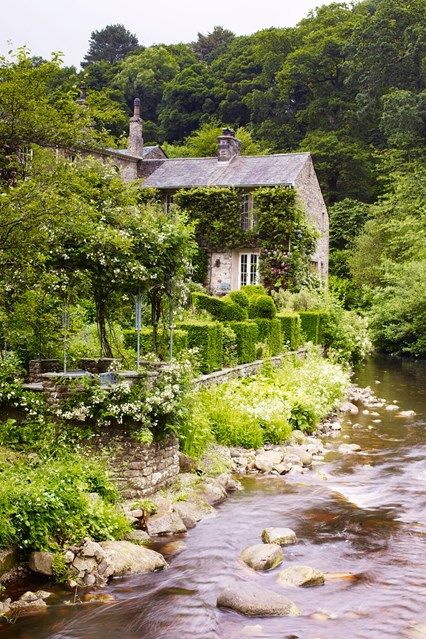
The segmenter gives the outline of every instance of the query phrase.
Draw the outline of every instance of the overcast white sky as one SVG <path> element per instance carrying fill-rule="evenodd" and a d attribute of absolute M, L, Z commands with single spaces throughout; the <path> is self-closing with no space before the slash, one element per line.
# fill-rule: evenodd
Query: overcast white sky
<path fill-rule="evenodd" d="M 33 54 L 48 57 L 51 51 L 62 51 L 65 55 L 65 64 L 78 66 L 87 50 L 91 31 L 100 29 L 109 24 L 121 23 L 138 37 L 140 44 L 147 45 L 162 42 L 166 43 L 189 42 L 196 39 L 197 32 L 208 33 L 216 24 L 230 29 L 239 35 L 251 33 L 260 29 L 275 26 L 293 26 L 312 9 L 321 4 L 329 4 L 331 0 L 131 0 L 0 0 L 0 55 L 7 54 L 8 50 L 26 44 Z"/>

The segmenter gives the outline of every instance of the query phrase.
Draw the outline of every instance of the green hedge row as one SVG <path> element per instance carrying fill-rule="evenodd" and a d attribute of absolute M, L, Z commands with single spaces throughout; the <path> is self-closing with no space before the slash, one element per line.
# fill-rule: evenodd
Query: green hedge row
<path fill-rule="evenodd" d="M 189 347 L 188 334 L 185 330 L 174 329 L 173 334 L 173 356 L 177 355 Z M 143 327 L 141 330 L 140 344 L 141 354 L 145 355 L 153 352 L 153 332 L 152 327 Z M 159 329 L 158 334 L 158 342 L 159 348 L 158 354 L 161 360 L 167 360 L 169 356 L 169 329 Z M 135 329 L 124 331 L 124 339 L 126 347 L 133 348 L 136 352 L 137 346 L 137 333 Z"/>
<path fill-rule="evenodd" d="M 295 350 L 302 344 L 301 333 L 301 321 L 299 313 L 288 311 L 282 311 L 277 316 L 281 324 L 281 329 L 284 345 L 288 346 L 291 350 Z"/>
<path fill-rule="evenodd" d="M 238 363 L 241 364 L 248 363 L 256 360 L 256 343 L 259 341 L 258 336 L 258 327 L 255 321 L 247 320 L 246 321 L 236 322 L 231 322 L 228 324 L 232 329 L 236 336 L 236 342 Z"/>
<path fill-rule="evenodd" d="M 179 323 L 179 328 L 187 333 L 189 348 L 197 348 L 199 351 L 198 357 L 200 362 L 200 368 L 203 373 L 207 373 L 222 369 L 223 364 L 223 342 L 221 325 L 217 322 L 201 321 L 191 320 L 191 321 Z"/>
<path fill-rule="evenodd" d="M 192 297 L 193 303 L 196 308 L 206 310 L 216 319 L 223 322 L 236 321 L 241 321 L 247 319 L 248 315 L 247 310 L 230 298 L 226 297 L 218 297 L 212 296 L 202 293 L 193 293 Z"/>
<path fill-rule="evenodd" d="M 328 312 L 319 310 L 317 311 L 300 311 L 299 313 L 301 324 L 302 335 L 305 341 L 311 342 L 314 344 L 321 344 L 323 337 L 323 328 L 328 316 Z"/>
<path fill-rule="evenodd" d="M 267 344 L 269 349 L 270 355 L 273 356 L 280 354 L 283 350 L 283 342 L 281 330 L 281 323 L 279 319 L 255 318 L 255 321 L 258 327 L 258 340 Z"/>

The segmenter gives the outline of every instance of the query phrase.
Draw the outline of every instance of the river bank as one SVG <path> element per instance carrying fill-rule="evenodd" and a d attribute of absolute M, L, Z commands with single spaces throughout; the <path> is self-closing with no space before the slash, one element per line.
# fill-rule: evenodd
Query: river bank
<path fill-rule="evenodd" d="M 179 605 L 179 610 L 191 612 L 191 618 L 183 614 L 192 636 L 237 637 L 246 624 L 232 613 L 213 615 L 213 598 L 229 580 L 251 579 L 276 590 L 273 578 L 276 571 L 250 576 L 235 564 L 243 548 L 260 541 L 262 530 L 269 526 L 285 525 L 295 530 L 300 543 L 284 550 L 285 563 L 296 561 L 321 570 L 324 574 L 339 572 L 356 574 L 356 581 L 327 584 L 318 590 L 314 606 L 312 594 L 304 589 L 291 595 L 302 612 L 305 626 L 318 628 L 316 636 L 321 636 L 321 622 L 336 620 L 330 628 L 327 624 L 327 637 L 340 637 L 334 632 L 351 608 L 346 595 L 367 588 L 369 583 L 375 583 L 374 592 L 382 592 L 376 576 L 369 575 L 368 560 L 375 562 L 379 548 L 385 553 L 389 541 L 399 525 L 393 522 L 393 514 L 380 504 L 378 519 L 364 502 L 363 488 L 375 476 L 374 471 L 382 462 L 372 450 L 379 445 L 395 445 L 388 436 L 387 429 L 411 441 L 413 435 L 419 433 L 416 418 L 397 417 L 398 410 L 386 410 L 386 406 L 363 406 L 357 415 L 347 413 L 341 417 L 342 431 L 332 429 L 324 441 L 324 463 L 313 464 L 310 471 L 283 477 L 259 472 L 241 478 L 245 490 L 236 492 L 232 499 L 217 504 L 217 516 L 204 518 L 198 526 L 188 533 L 190 542 L 184 547 L 187 533 L 177 533 L 155 538 L 151 548 L 164 552 L 170 567 L 166 572 L 127 577 L 124 591 L 116 580 L 103 591 L 120 604 L 120 611 L 113 612 L 108 604 L 98 610 L 97 616 L 114 625 L 121 614 L 130 614 L 128 592 L 134 597 L 148 597 L 149 608 L 140 613 L 134 628 L 125 636 L 137 637 L 142 619 L 148 637 L 178 636 L 165 632 L 171 617 L 167 604 Z M 98 623 L 89 621 L 80 604 L 76 608 L 83 619 L 74 619 L 72 634 L 33 635 L 38 636 L 98 637 Z M 401 401 L 396 392 L 388 393 L 389 381 L 385 375 L 380 379 L 382 385 L 372 383 L 388 401 L 385 405 L 399 403 L 402 410 L 416 405 L 415 401 Z M 386 471 L 367 498 L 378 504 L 388 495 L 384 488 L 391 477 Z M 60 603 L 63 597 L 56 588 L 47 617 L 65 614 L 61 627 L 70 616 Z M 368 616 L 361 615 L 354 602 L 351 623 L 362 626 Z M 31 627 L 50 627 L 45 614 L 30 621 Z M 262 622 L 264 636 L 276 636 L 273 621 Z M 348 438 L 362 449 L 356 454 L 338 449 L 348 443 Z M 78 634 L 84 620 L 89 623 L 89 634 Z M 200 621 L 208 628 L 205 635 L 196 635 Z M 358 550 L 364 548 L 368 556 L 359 564 Z M 342 552 L 348 542 L 354 549 L 347 558 Z M 408 554 L 418 551 L 415 537 Z M 164 617 L 164 622 L 154 621 L 154 613 Z M 373 634 L 368 636 L 403 636 L 399 634 Z M 346 600 L 347 611 L 342 613 L 342 604 Z M 354 484 L 350 476 L 358 475 L 358 481 Z M 208 625 L 214 617 L 219 625 Z M 412 375 L 409 380 L 413 391 L 414 385 Z M 324 619 L 311 619 L 311 614 Z M 405 493 L 402 481 L 400 493 Z M 318 596 L 324 604 L 318 606 Z M 206 582 L 202 586 L 198 576 Z M 378 417 L 371 412 L 380 412 Z M 188 500 L 175 503 L 185 504 Z"/>

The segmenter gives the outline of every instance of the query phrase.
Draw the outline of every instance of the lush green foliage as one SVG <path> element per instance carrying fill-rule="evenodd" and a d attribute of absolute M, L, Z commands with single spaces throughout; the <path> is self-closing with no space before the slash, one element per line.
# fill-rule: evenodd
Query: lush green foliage
<path fill-rule="evenodd" d="M 232 380 L 224 384 L 201 389 L 193 396 L 191 418 L 184 426 L 181 432 L 183 449 L 195 456 L 199 456 L 214 436 L 217 442 L 227 445 L 258 449 L 263 443 L 281 443 L 288 438 L 293 428 L 298 428 L 311 433 L 318 422 L 330 412 L 341 398 L 350 378 L 338 365 L 334 365 L 322 358 L 315 352 L 310 351 L 304 360 L 293 357 L 287 358 L 281 367 L 262 372 L 255 377 Z"/>
<path fill-rule="evenodd" d="M 296 350 L 302 343 L 301 334 L 301 323 L 299 314 L 291 311 L 282 311 L 277 315 L 277 319 L 281 322 L 281 331 L 284 343 L 292 350 Z"/>
<path fill-rule="evenodd" d="M 283 351 L 283 343 L 281 331 L 281 323 L 279 319 L 254 318 L 258 328 L 258 336 L 259 342 L 262 342 L 266 344 L 270 355 L 273 356 L 277 355 Z"/>
<path fill-rule="evenodd" d="M 192 297 L 195 308 L 206 310 L 216 319 L 222 322 L 231 321 L 239 321 L 247 319 L 247 310 L 227 296 L 223 298 L 208 295 L 201 293 L 193 293 Z"/>
<path fill-rule="evenodd" d="M 197 320 L 179 323 L 179 327 L 188 333 L 188 344 L 191 349 L 198 349 L 197 356 L 201 372 L 207 373 L 218 370 L 222 367 L 223 359 L 223 342 L 221 325 L 217 322 Z"/>
<path fill-rule="evenodd" d="M 0 487 L 0 547 L 11 545 L 16 546 L 26 552 L 31 550 L 56 549 L 63 544 L 77 542 L 87 535 L 96 540 L 122 538 L 129 528 L 125 516 L 117 511 L 114 506 L 117 494 L 101 465 L 90 459 L 77 454 L 65 453 L 59 458 L 33 461 L 28 457 L 2 468 Z M 90 498 L 89 493 L 95 493 L 100 497 L 95 500 Z"/>
<path fill-rule="evenodd" d="M 255 321 L 245 320 L 247 321 L 231 322 L 229 324 L 236 336 L 236 342 L 237 358 L 238 364 L 248 363 L 254 361 L 256 358 L 256 344 L 259 340 L 258 335 L 258 327 Z"/>
<path fill-rule="evenodd" d="M 158 332 L 157 341 L 157 354 L 160 359 L 164 361 L 168 360 L 169 356 L 169 347 L 170 333 L 169 329 L 162 329 Z M 173 356 L 177 357 L 188 349 L 188 336 L 186 331 L 178 329 L 173 329 Z M 152 327 L 143 327 L 141 330 L 140 347 L 142 356 L 153 352 L 154 348 L 153 341 L 153 331 Z M 126 343 L 136 352 L 137 336 L 136 330 L 127 330 L 125 334 Z"/>
<path fill-rule="evenodd" d="M 299 314 L 301 321 L 301 329 L 306 341 L 311 342 L 318 345 L 319 341 L 320 311 L 300 311 Z"/>
<path fill-rule="evenodd" d="M 249 310 L 249 316 L 251 319 L 256 318 L 262 318 L 273 319 L 276 315 L 276 308 L 274 302 L 272 298 L 266 295 L 260 295 L 255 297 L 250 301 Z"/>

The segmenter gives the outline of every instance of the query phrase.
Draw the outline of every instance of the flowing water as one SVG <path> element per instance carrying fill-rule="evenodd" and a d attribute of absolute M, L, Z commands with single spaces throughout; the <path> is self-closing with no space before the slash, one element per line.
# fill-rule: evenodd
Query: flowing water
<path fill-rule="evenodd" d="M 379 408 L 380 417 L 362 414 L 348 418 L 338 438 L 326 438 L 332 444 L 319 473 L 312 472 L 297 477 L 244 479 L 244 491 L 232 496 L 217 509 L 217 515 L 202 522 L 186 535 L 184 551 L 170 559 L 170 568 L 163 572 L 117 580 L 105 590 L 115 597 L 114 603 L 69 606 L 63 601 L 71 596 L 57 591 L 56 601 L 44 615 L 19 620 L 12 626 L 0 627 L 0 637 L 19 639 L 229 639 L 247 636 L 302 639 L 380 639 L 390 637 L 426 637 L 412 628 L 426 623 L 426 459 L 424 384 L 426 364 L 376 359 L 370 361 L 357 375 L 360 386 L 370 385 L 376 394 L 390 402 L 395 400 L 403 410 L 414 409 L 418 416 L 406 419 Z M 297 545 L 286 547 L 284 564 L 302 563 L 329 573 L 353 573 L 356 578 L 331 580 L 321 587 L 284 590 L 275 582 L 278 569 L 258 575 L 242 565 L 236 560 L 243 547 L 260 541 L 260 533 L 265 526 L 285 526 L 294 529 L 300 541 Z M 302 617 L 253 619 L 215 608 L 216 597 L 219 590 L 231 582 L 253 581 L 288 595 L 302 611 Z M 360 453 L 344 455 L 335 452 L 337 444 L 356 442 L 363 448 Z"/>

